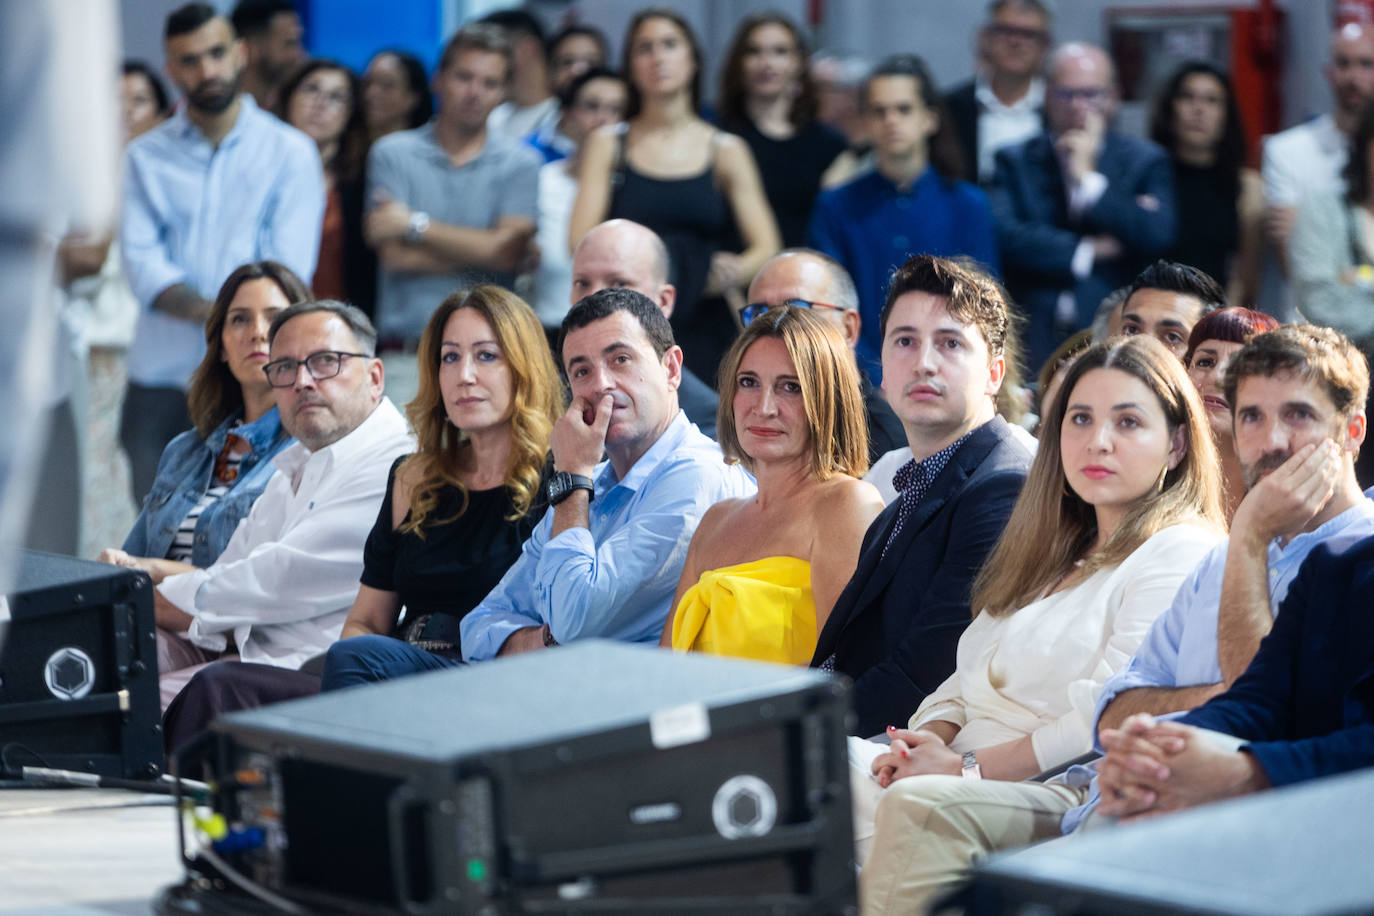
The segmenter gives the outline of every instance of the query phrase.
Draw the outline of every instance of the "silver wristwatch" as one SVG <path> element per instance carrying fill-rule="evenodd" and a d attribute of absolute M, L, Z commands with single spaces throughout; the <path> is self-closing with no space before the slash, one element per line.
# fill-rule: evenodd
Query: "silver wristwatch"
<path fill-rule="evenodd" d="M 976 751 L 971 750 L 964 753 L 962 759 L 962 776 L 966 779 L 982 779 L 981 770 L 976 758 Z"/>
<path fill-rule="evenodd" d="M 422 239 L 424 234 L 430 226 L 430 218 L 427 213 L 420 211 L 415 211 L 410 214 L 405 234 L 405 241 L 410 245 L 418 244 Z"/>

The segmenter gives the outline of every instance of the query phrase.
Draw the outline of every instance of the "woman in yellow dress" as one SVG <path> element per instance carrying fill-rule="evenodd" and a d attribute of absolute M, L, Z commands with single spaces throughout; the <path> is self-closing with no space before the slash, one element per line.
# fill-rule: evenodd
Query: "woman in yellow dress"
<path fill-rule="evenodd" d="M 877 489 L 859 479 L 867 468 L 867 428 L 859 380 L 852 356 L 837 329 L 807 309 L 781 305 L 750 322 L 725 356 L 719 375 L 718 437 L 727 460 L 738 461 L 757 479 L 757 495 L 722 502 L 708 510 L 692 539 L 660 645 L 686 650 L 802 665 L 809 663 L 826 618 L 855 569 L 864 532 L 884 506 Z"/>

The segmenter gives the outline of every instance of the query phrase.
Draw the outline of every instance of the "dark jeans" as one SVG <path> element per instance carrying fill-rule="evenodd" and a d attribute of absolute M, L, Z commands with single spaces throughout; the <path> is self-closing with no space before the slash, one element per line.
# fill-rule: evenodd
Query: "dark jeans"
<path fill-rule="evenodd" d="M 368 683 L 383 681 L 425 672 L 459 666 L 463 664 L 460 658 L 438 654 L 416 647 L 402 640 L 386 636 L 366 635 L 336 641 L 326 653 L 321 690 L 325 692 Z"/>
<path fill-rule="evenodd" d="M 185 392 L 178 388 L 160 388 L 146 387 L 129 383 L 121 417 L 120 439 L 130 461 L 132 487 L 135 504 L 141 506 L 154 481 L 159 460 L 167 444 L 177 435 L 191 427 Z"/>
<path fill-rule="evenodd" d="M 225 713 L 256 708 L 287 700 L 317 694 L 320 689 L 320 675 L 261 664 L 228 661 L 214 663 L 200 670 L 173 699 L 163 716 L 164 746 L 169 754 L 182 747 L 205 730 L 213 720 Z"/>

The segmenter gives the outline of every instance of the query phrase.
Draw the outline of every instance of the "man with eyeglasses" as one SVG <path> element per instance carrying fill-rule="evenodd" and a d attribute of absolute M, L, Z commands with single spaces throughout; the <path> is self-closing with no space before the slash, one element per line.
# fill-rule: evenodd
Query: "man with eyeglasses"
<path fill-rule="evenodd" d="M 995 179 L 988 193 L 996 217 L 1006 285 L 1028 318 L 1025 336 L 1031 369 L 1039 367 L 1058 343 L 1078 329 L 1090 326 L 1100 301 L 1165 252 L 1173 242 L 1175 217 L 1172 171 L 1166 152 L 1152 143 L 1116 132 L 1110 126 L 1118 100 L 1113 64 L 1105 51 L 1090 44 L 1070 43 L 1053 52 L 1047 68 L 1046 132 L 996 154 Z"/>
<path fill-rule="evenodd" d="M 978 35 L 978 69 L 974 78 L 947 91 L 946 103 L 965 157 L 965 175 L 986 185 L 993 177 L 995 153 L 1000 149 L 1029 139 L 1044 128 L 1044 82 L 1040 75 L 1050 40 L 1050 12 L 1040 0 L 993 0 L 988 6 L 988 20 Z"/>
<path fill-rule="evenodd" d="M 278 469 L 214 565 L 167 577 L 155 591 L 160 690 L 164 710 L 197 671 L 219 658 L 294 668 L 323 652 L 337 639 L 358 587 L 364 544 L 383 498 L 391 462 L 414 449 L 402 415 L 383 393 L 384 372 L 375 355 L 376 333 L 366 316 L 353 306 L 327 300 L 295 304 L 276 315 L 269 330 L 270 360 L 264 367 L 285 429 L 297 440 L 273 459 Z"/>
<path fill-rule="evenodd" d="M 839 262 L 821 252 L 804 248 L 785 249 L 764 264 L 748 287 L 748 304 L 740 314 L 746 326 L 769 309 L 783 305 L 791 305 L 809 309 L 835 327 L 852 350 L 858 343 L 862 322 L 858 307 L 858 294 L 852 278 Z M 859 369 L 868 423 L 870 464 L 882 455 L 906 445 L 906 436 L 902 424 L 878 389 L 873 385 L 864 371 Z"/>

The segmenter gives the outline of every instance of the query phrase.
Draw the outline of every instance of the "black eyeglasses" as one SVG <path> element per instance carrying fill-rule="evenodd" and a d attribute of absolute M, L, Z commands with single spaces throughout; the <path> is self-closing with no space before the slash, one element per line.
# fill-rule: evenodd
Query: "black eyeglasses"
<path fill-rule="evenodd" d="M 988 26 L 988 33 L 993 37 L 1011 39 L 1017 39 L 1037 43 L 1046 43 L 1049 39 L 1049 32 L 1044 30 L 1018 27 L 997 23 Z"/>
<path fill-rule="evenodd" d="M 792 298 L 775 303 L 753 303 L 745 306 L 741 313 L 741 320 L 745 327 L 774 307 L 790 306 L 807 309 L 828 309 L 842 312 L 846 310 L 844 307 L 827 303 L 796 298 Z"/>
<path fill-rule="evenodd" d="M 262 368 L 272 388 L 284 388 L 292 386 L 298 377 L 300 365 L 304 365 L 312 379 L 317 381 L 337 376 L 341 371 L 343 360 L 348 357 L 373 358 L 367 354 L 338 351 L 319 351 L 309 355 L 303 360 L 285 358 L 268 363 Z"/>

